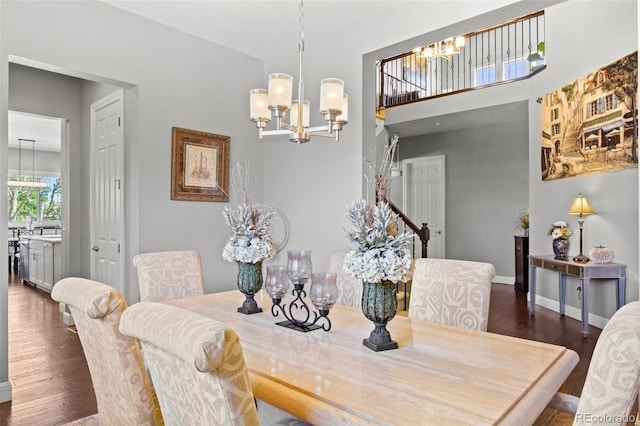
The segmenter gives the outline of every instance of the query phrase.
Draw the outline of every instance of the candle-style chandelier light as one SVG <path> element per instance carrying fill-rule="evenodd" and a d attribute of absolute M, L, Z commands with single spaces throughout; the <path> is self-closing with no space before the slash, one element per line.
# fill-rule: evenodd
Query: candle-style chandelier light
<path fill-rule="evenodd" d="M 461 52 L 465 45 L 465 38 L 462 36 L 458 36 L 445 39 L 445 40 L 426 46 L 414 49 L 414 52 L 420 56 L 429 59 L 433 59 L 442 57 L 448 60 L 452 58 L 452 56 Z"/>
<path fill-rule="evenodd" d="M 39 190 L 47 187 L 46 183 L 41 181 L 35 174 L 34 167 L 35 145 L 36 140 L 30 139 L 18 138 L 19 145 L 18 148 L 19 152 L 18 165 L 18 172 L 17 179 L 12 179 L 7 182 L 8 187 L 26 190 Z M 30 142 L 32 146 L 31 152 L 32 156 L 32 168 L 30 176 L 22 176 L 22 146 L 23 142 Z"/>
<path fill-rule="evenodd" d="M 304 16 L 303 1 L 301 0 L 299 7 L 299 71 L 298 94 L 297 100 L 292 100 L 293 77 L 287 74 L 277 73 L 269 75 L 268 89 L 254 89 L 250 91 L 250 119 L 257 125 L 260 139 L 265 135 L 279 135 L 288 134 L 291 141 L 300 144 L 310 141 L 311 136 L 335 137 L 337 142 L 341 130 L 348 121 L 348 95 L 344 93 L 344 82 L 336 78 L 328 78 L 321 80 L 320 101 L 319 111 L 324 117 L 326 124 L 322 126 L 309 127 L 310 117 L 310 102 L 304 99 L 303 59 L 304 47 L 304 35 L 303 20 Z M 276 130 L 265 130 L 266 126 L 274 118 L 276 123 Z M 288 110 L 291 118 L 289 124 L 283 121 Z"/>

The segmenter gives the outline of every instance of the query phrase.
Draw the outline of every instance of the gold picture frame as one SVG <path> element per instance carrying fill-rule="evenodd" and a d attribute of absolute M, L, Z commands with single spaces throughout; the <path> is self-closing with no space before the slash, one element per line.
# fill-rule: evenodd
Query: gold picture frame
<path fill-rule="evenodd" d="M 229 179 L 229 161 L 230 137 L 201 131 L 172 127 L 172 159 L 171 200 L 224 202 L 228 201 Z"/>

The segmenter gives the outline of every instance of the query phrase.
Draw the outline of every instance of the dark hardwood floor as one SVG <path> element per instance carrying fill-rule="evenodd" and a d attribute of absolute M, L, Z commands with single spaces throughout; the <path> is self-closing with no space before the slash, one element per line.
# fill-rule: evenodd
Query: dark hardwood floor
<path fill-rule="evenodd" d="M 9 375 L 13 390 L 13 401 L 0 404 L 0 425 L 26 426 L 36 425 L 40 426 L 59 425 L 96 413 L 97 407 L 88 369 L 78 337 L 63 324 L 57 303 L 51 300 L 50 295 L 29 285 L 24 285 L 13 275 L 9 285 Z M 580 361 L 560 390 L 575 395 L 580 395 L 593 349 L 600 332 L 598 328 L 590 327 L 591 336 L 587 339 L 582 339 L 580 322 L 541 307 L 537 309 L 535 318 L 530 316 L 527 309 L 525 295 L 515 292 L 513 286 L 494 284 L 492 288 L 488 331 L 561 345 L 574 349 L 580 357 Z M 569 415 L 548 408 L 537 421 L 536 425 L 558 425 L 571 424 L 573 418 Z"/>

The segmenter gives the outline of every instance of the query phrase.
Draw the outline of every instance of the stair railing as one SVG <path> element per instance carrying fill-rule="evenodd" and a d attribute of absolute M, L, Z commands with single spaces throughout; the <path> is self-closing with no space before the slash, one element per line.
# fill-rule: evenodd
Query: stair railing
<path fill-rule="evenodd" d="M 428 248 L 428 243 L 430 239 L 430 231 L 426 223 L 422 223 L 422 227 L 419 227 L 398 208 L 393 202 L 383 195 L 382 197 L 384 202 L 388 203 L 393 212 L 397 214 L 399 218 L 403 221 L 406 226 L 408 227 L 417 235 L 421 242 L 422 258 L 427 258 Z"/>

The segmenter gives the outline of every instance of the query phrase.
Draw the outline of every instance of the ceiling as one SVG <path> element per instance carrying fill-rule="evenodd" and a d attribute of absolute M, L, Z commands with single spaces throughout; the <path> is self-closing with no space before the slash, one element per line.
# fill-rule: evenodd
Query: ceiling
<path fill-rule="evenodd" d="M 402 138 L 463 129 L 519 121 L 528 118 L 528 101 L 520 101 L 511 103 L 464 111 L 394 124 L 386 126 L 390 134 L 397 134 Z"/>
<path fill-rule="evenodd" d="M 293 42 L 292 55 L 296 53 L 299 28 L 299 0 L 199 0 L 138 1 L 126 0 L 101 0 L 107 4 L 244 53 L 263 60 L 278 58 Z M 425 32 L 453 21 L 463 19 L 468 8 L 464 3 L 433 1 L 417 2 L 413 0 L 306 0 L 304 4 L 304 30 L 306 39 L 313 37 L 317 40 L 322 40 L 324 36 L 341 32 L 348 28 L 359 27 L 358 33 L 364 42 L 376 45 L 365 47 L 370 50 L 387 46 L 419 35 L 406 32 L 410 26 L 398 26 L 392 31 L 377 31 L 385 26 L 386 20 L 402 11 L 429 8 L 443 19 L 437 21 L 425 21 Z M 507 121 L 516 116 L 522 109 L 499 106 L 392 125 L 390 130 L 405 137 Z M 42 118 L 25 114 L 9 113 L 9 146 L 17 147 L 19 138 L 36 139 L 35 149 L 54 151 L 60 151 L 60 120 Z M 493 7 L 503 6 L 515 0 L 492 0 Z M 451 13 L 446 16 L 438 12 L 442 6 Z"/>
<path fill-rule="evenodd" d="M 31 151 L 31 149 L 57 152 L 61 152 L 61 121 L 57 119 L 17 112 L 9 111 L 8 116 L 8 129 L 9 147 L 15 148 L 19 148 L 19 139 L 28 139 L 35 140 L 35 143 L 27 142 L 22 142 L 22 149 Z"/>

